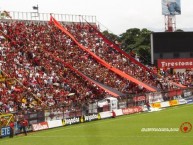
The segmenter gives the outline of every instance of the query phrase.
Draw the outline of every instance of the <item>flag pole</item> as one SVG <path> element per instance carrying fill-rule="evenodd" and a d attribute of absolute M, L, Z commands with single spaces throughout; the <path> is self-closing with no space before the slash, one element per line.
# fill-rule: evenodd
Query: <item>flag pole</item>
<path fill-rule="evenodd" d="M 32 9 L 37 11 L 33 13 L 37 13 L 37 16 L 36 15 L 31 17 L 35 17 L 39 17 L 39 8 L 37 3 L 37 6 L 33 6 L 32 8 L 34 8 Z"/>

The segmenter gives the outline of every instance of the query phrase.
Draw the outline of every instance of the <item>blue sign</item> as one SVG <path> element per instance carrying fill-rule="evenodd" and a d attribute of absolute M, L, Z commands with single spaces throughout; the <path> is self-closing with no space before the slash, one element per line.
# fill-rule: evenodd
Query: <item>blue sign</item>
<path fill-rule="evenodd" d="M 184 99 L 187 101 L 187 104 L 193 104 L 193 98 Z"/>
<path fill-rule="evenodd" d="M 162 0 L 162 15 L 180 15 L 181 13 L 181 0 Z"/>
<path fill-rule="evenodd" d="M 10 127 L 4 127 L 2 128 L 1 129 L 1 136 L 3 137 L 11 135 L 10 134 Z"/>

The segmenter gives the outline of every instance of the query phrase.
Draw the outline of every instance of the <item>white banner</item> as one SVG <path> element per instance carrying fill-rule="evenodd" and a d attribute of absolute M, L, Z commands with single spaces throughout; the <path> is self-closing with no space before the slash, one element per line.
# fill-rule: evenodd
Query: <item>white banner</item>
<path fill-rule="evenodd" d="M 114 109 L 116 110 L 112 110 L 115 112 L 116 116 L 120 116 L 123 115 L 122 109 Z"/>
<path fill-rule="evenodd" d="M 55 120 L 51 121 L 47 121 L 49 128 L 52 128 L 62 126 L 62 120 Z"/>
<path fill-rule="evenodd" d="M 108 118 L 112 117 L 112 112 L 110 111 L 105 111 L 107 112 L 102 112 L 98 113 L 100 114 L 101 119 Z"/>
<path fill-rule="evenodd" d="M 120 116 L 123 115 L 123 110 L 121 109 L 114 109 L 116 110 L 112 110 L 115 112 L 116 116 Z"/>
<path fill-rule="evenodd" d="M 167 107 L 171 106 L 170 105 L 169 101 L 165 101 L 167 102 L 161 102 L 161 108 Z"/>

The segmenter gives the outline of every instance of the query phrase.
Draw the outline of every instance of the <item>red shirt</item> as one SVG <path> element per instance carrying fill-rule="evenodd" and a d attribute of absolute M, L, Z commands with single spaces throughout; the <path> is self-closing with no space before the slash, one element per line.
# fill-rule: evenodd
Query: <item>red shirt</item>
<path fill-rule="evenodd" d="M 14 122 L 11 122 L 9 126 L 11 127 L 9 128 L 14 128 Z"/>
<path fill-rule="evenodd" d="M 27 126 L 28 125 L 28 121 L 26 120 L 22 120 L 21 122 L 21 126 Z"/>

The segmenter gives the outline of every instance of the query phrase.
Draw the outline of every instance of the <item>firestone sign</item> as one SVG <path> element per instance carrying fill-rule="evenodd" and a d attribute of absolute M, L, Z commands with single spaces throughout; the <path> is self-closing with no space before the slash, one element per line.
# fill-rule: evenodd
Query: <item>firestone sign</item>
<path fill-rule="evenodd" d="M 158 59 L 157 65 L 158 63 L 158 68 L 175 68 L 182 69 L 193 68 L 193 58 L 190 58 L 186 59 Z"/>

